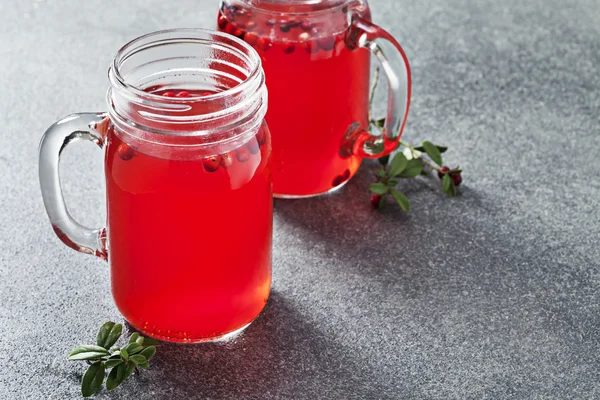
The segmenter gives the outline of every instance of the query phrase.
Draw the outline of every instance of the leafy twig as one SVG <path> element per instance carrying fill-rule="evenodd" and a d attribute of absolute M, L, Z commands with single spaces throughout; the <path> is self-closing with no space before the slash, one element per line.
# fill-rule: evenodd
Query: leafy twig
<path fill-rule="evenodd" d="M 455 197 L 457 188 L 462 182 L 462 171 L 458 168 L 451 169 L 443 165 L 442 154 L 447 151 L 447 147 L 436 145 L 429 141 L 424 141 L 420 146 L 416 147 L 404 141 L 400 141 L 397 150 L 399 150 L 390 161 L 389 154 L 378 159 L 382 166 L 378 171 L 376 182 L 368 187 L 373 194 L 371 202 L 374 207 L 380 209 L 385 207 L 387 203 L 387 196 L 390 195 L 404 211 L 410 211 L 410 202 L 404 194 L 396 189 L 399 178 L 406 179 L 415 178 L 420 175 L 429 175 L 424 166 L 428 166 L 431 171 L 436 171 L 442 183 L 442 191 L 450 197 Z M 385 118 L 375 120 L 372 114 L 372 106 L 380 72 L 378 66 L 375 71 L 369 99 L 369 129 L 376 128 L 381 132 L 385 124 Z"/>
<path fill-rule="evenodd" d="M 149 367 L 148 361 L 154 356 L 159 342 L 151 338 L 145 338 L 135 331 L 130 337 L 127 344 L 121 348 L 115 346 L 122 333 L 122 325 L 111 322 L 107 322 L 102 325 L 97 335 L 96 345 L 82 345 L 75 348 L 67 358 L 72 361 L 86 361 L 91 364 L 83 376 L 81 389 L 83 397 L 89 397 L 100 391 L 107 370 L 111 369 L 106 380 L 106 387 L 109 391 L 116 388 L 134 372 L 138 367 L 145 368 Z"/>

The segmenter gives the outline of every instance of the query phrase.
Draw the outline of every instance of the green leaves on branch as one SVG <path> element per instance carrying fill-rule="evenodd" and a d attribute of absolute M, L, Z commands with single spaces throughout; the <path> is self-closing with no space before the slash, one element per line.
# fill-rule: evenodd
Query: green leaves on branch
<path fill-rule="evenodd" d="M 437 146 L 436 146 L 432 143 L 428 141 L 424 141 L 422 144 L 422 147 L 425 151 L 432 161 L 434 161 L 437 165 L 442 166 L 443 163 L 442 158 L 441 152 Z"/>
<path fill-rule="evenodd" d="M 396 154 L 394 158 L 393 158 L 389 168 L 388 175 L 391 177 L 395 177 L 401 174 L 406 168 L 408 164 L 408 160 L 405 155 L 401 153 L 397 153 L 399 154 Z"/>
<path fill-rule="evenodd" d="M 422 172 L 424 168 L 424 164 L 422 160 L 420 159 L 413 159 L 408 161 L 406 168 L 400 173 L 399 177 L 404 178 L 413 178 L 420 175 Z"/>
<path fill-rule="evenodd" d="M 99 359 L 110 354 L 105 348 L 99 346 L 91 345 L 77 346 L 69 355 L 68 359 L 72 361 L 83 360 L 94 360 Z"/>
<path fill-rule="evenodd" d="M 389 189 L 392 196 L 396 201 L 399 205 L 403 211 L 407 212 L 410 211 L 410 203 L 407 197 L 402 193 L 397 190 L 393 189 Z"/>
<path fill-rule="evenodd" d="M 450 174 L 444 174 L 443 178 L 442 179 L 442 191 L 450 197 L 456 197 L 456 187 L 450 176 Z"/>
<path fill-rule="evenodd" d="M 435 145 L 435 146 L 441 154 L 445 153 L 448 149 L 448 147 L 444 146 Z M 416 147 L 413 149 L 422 152 L 426 152 L 424 146 L 418 146 L 420 147 Z"/>
<path fill-rule="evenodd" d="M 379 195 L 383 195 L 388 193 L 389 189 L 387 185 L 384 183 L 374 183 L 369 186 L 369 190 L 374 193 Z"/>
<path fill-rule="evenodd" d="M 143 337 L 136 332 L 131 335 L 127 343 L 123 348 L 113 347 L 122 335 L 122 325 L 107 321 L 100 329 L 97 335 L 96 345 L 84 345 L 76 347 L 69 355 L 68 359 L 74 361 L 84 360 L 92 363 L 83 376 L 81 389 L 83 397 L 89 397 L 100 391 L 107 370 L 111 368 L 106 381 L 106 389 L 112 390 L 119 386 L 133 373 L 137 365 L 144 369 L 149 367 L 148 361 L 155 355 L 159 342 L 154 339 Z"/>
<path fill-rule="evenodd" d="M 386 207 L 388 195 L 392 197 L 404 212 L 410 211 L 410 203 L 407 197 L 401 192 L 395 189 L 398 184 L 398 178 L 408 179 L 423 175 L 428 175 L 432 171 L 436 171 L 442 182 L 442 191 L 450 197 L 456 197 L 457 188 L 462 182 L 461 170 L 457 169 L 451 170 L 443 164 L 442 154 L 447 151 L 449 147 L 436 145 L 429 141 L 422 142 L 421 146 L 415 147 L 400 140 L 397 148 L 399 152 L 392 158 L 388 154 L 377 159 L 382 167 L 378 171 L 376 177 L 377 181 L 369 186 L 369 190 L 373 193 L 371 203 L 375 208 L 382 209 Z M 373 81 L 369 102 L 369 128 L 376 127 L 382 134 L 385 127 L 386 118 L 376 119 L 372 118 L 372 104 L 379 77 L 379 70 L 377 67 Z"/>
<path fill-rule="evenodd" d="M 113 322 L 106 322 L 100 329 L 97 336 L 97 345 L 103 347 L 108 350 L 117 342 L 122 333 L 122 324 L 116 324 Z"/>
<path fill-rule="evenodd" d="M 402 178 L 413 177 L 419 174 L 423 168 L 423 164 L 421 160 L 415 159 L 409 161 L 403 153 L 398 153 L 393 157 L 388 169 L 384 168 L 380 169 L 377 182 L 369 186 L 369 190 L 376 195 L 372 199 L 373 204 L 376 208 L 383 209 L 387 204 L 387 196 L 389 193 L 392 197 L 404 211 L 410 211 L 410 203 L 407 197 L 403 193 L 393 188 L 398 185 L 398 180 L 393 178 Z"/>
<path fill-rule="evenodd" d="M 105 365 L 102 361 L 97 361 L 90 366 L 84 375 L 82 381 L 82 393 L 83 397 L 89 397 L 93 395 L 99 391 L 101 387 L 104 380 L 105 374 Z"/>
<path fill-rule="evenodd" d="M 400 141 L 399 150 L 393 157 L 387 155 L 378 159 L 382 167 L 377 172 L 377 181 L 369 186 L 369 189 L 374 195 L 371 201 L 375 208 L 383 209 L 387 205 L 388 194 L 393 198 L 403 211 L 409 211 L 411 207 L 410 202 L 404 194 L 396 189 L 400 179 L 409 179 L 428 174 L 436 170 L 442 181 L 442 191 L 450 197 L 456 197 L 457 187 L 462 181 L 462 170 L 458 169 L 451 170 L 443 165 L 442 153 L 447 151 L 447 147 L 434 144 L 425 140 L 418 148 Z M 379 122 L 372 122 L 378 127 Z"/>

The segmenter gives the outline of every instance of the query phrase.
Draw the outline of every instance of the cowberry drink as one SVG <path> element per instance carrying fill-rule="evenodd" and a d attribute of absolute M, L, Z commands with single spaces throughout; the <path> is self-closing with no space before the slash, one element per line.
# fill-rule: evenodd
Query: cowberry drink
<path fill-rule="evenodd" d="M 270 95 L 269 109 L 267 119 L 273 135 L 273 171 L 274 193 L 286 196 L 309 196 L 329 191 L 344 184 L 357 171 L 361 160 L 356 156 L 344 157 L 339 153 L 343 137 L 353 122 L 367 123 L 368 97 L 355 95 L 369 90 L 370 53 L 352 51 L 344 44 L 348 28 L 344 13 L 333 14 L 328 21 L 312 21 L 309 14 L 304 18 L 278 17 L 276 12 L 262 13 L 239 7 L 221 7 L 218 18 L 219 29 L 236 35 L 255 47 L 262 59 Z"/>
<path fill-rule="evenodd" d="M 356 39 L 357 28 L 350 23 L 348 19 L 359 19 L 365 23 L 370 22 L 370 12 L 365 0 L 331 0 L 327 1 L 281 0 L 223 0 L 218 15 L 218 29 L 243 39 L 257 50 L 263 63 L 269 95 L 269 107 L 267 118 L 273 137 L 273 182 L 275 195 L 281 197 L 298 197 L 311 196 L 331 191 L 347 182 L 359 168 L 362 158 L 368 155 L 353 151 L 353 141 L 357 136 L 348 135 L 354 126 L 368 127 L 370 52 L 358 49 L 358 45 L 350 39 Z"/>
<path fill-rule="evenodd" d="M 111 199 L 108 205 L 108 230 L 111 236 L 110 254 L 113 295 L 117 306 L 125 318 L 143 332 L 159 338 L 184 341 L 196 338 L 218 338 L 250 323 L 262 309 L 269 295 L 271 279 L 270 246 L 264 246 L 271 238 L 271 194 L 268 164 L 269 150 L 268 136 L 264 126 L 244 144 L 226 153 L 191 159 L 170 159 L 145 153 L 122 139 L 125 135 L 111 127 L 107 136 L 106 169 L 107 196 Z M 208 96 L 212 92 L 176 91 L 164 90 L 155 93 L 169 97 Z"/>
<path fill-rule="evenodd" d="M 258 315 L 268 299 L 271 281 L 272 196 L 270 163 L 271 145 L 269 130 L 263 121 L 266 110 L 266 89 L 258 55 L 245 43 L 217 32 L 194 30 L 174 30 L 155 33 L 133 41 L 119 52 L 110 71 L 109 113 L 73 115 L 47 130 L 41 146 L 40 175 L 44 197 L 54 230 L 66 244 L 80 251 L 108 258 L 110 264 L 113 298 L 122 315 L 140 332 L 164 340 L 180 342 L 196 342 L 220 339 L 240 331 Z M 107 199 L 107 228 L 93 231 L 76 224 L 66 212 L 58 183 L 58 154 L 73 137 L 74 133 L 104 146 Z"/>

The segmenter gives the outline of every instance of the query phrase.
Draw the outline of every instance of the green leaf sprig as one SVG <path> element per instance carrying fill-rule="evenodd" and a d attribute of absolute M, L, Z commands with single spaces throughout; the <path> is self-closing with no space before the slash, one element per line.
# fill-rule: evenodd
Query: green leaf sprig
<path fill-rule="evenodd" d="M 377 171 L 376 182 L 370 185 L 369 189 L 373 194 L 371 201 L 374 208 L 382 209 L 386 207 L 390 195 L 403 211 L 408 212 L 411 207 L 409 199 L 403 193 L 396 189 L 400 179 L 408 179 L 415 178 L 421 175 L 427 175 L 435 171 L 442 183 L 442 191 L 450 197 L 456 197 L 458 187 L 462 182 L 462 170 L 458 168 L 451 169 L 443 165 L 443 154 L 449 149 L 444 146 L 436 145 L 429 141 L 423 141 L 420 146 L 415 146 L 403 141 L 399 141 L 396 154 L 391 158 L 389 154 L 378 159 L 381 166 Z M 376 68 L 370 95 L 369 119 L 370 131 L 374 128 L 381 132 L 385 125 L 385 118 L 374 119 L 372 115 L 372 107 L 375 91 L 379 78 L 379 68 Z"/>
<path fill-rule="evenodd" d="M 90 365 L 83 377 L 81 390 L 83 397 L 89 397 L 95 394 L 100 390 L 105 379 L 105 374 L 107 370 L 111 369 L 106 380 L 106 389 L 110 391 L 122 384 L 138 368 L 149 368 L 149 361 L 155 354 L 159 342 L 151 338 L 144 337 L 135 332 L 131 335 L 126 345 L 121 348 L 114 346 L 122 334 L 123 325 L 112 322 L 105 322 L 97 333 L 96 345 L 82 345 L 75 348 L 67 358 L 71 361 L 87 361 Z"/>

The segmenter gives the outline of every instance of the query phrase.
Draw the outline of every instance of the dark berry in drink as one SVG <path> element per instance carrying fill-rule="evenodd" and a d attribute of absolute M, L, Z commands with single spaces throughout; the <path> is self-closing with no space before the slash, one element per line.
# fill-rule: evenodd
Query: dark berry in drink
<path fill-rule="evenodd" d="M 227 169 L 228 168 L 229 168 L 233 165 L 234 161 L 234 159 L 233 155 L 229 152 L 222 155 L 221 156 L 221 166 Z"/>
<path fill-rule="evenodd" d="M 257 43 L 256 43 L 258 48 L 263 51 L 266 51 L 271 48 L 272 44 L 271 40 L 270 39 L 265 37 L 262 37 L 258 39 Z"/>
<path fill-rule="evenodd" d="M 284 41 L 283 45 L 283 49 L 284 53 L 289 54 L 294 52 L 296 47 L 294 42 Z"/>
<path fill-rule="evenodd" d="M 316 54 L 319 50 L 319 46 L 316 40 L 310 40 L 303 42 L 303 46 L 306 51 L 311 54 Z"/>
<path fill-rule="evenodd" d="M 258 139 L 252 138 L 246 145 L 246 146 L 251 154 L 257 154 L 260 150 L 260 146 L 257 140 Z"/>
<path fill-rule="evenodd" d="M 236 28 L 233 24 L 229 23 L 228 23 L 225 29 L 225 32 L 233 35 L 236 29 Z"/>
<path fill-rule="evenodd" d="M 333 50 L 335 46 L 335 37 L 331 36 L 325 36 L 327 37 L 323 37 L 318 40 L 319 45 L 323 50 L 328 51 Z"/>
<path fill-rule="evenodd" d="M 311 21 L 307 20 L 303 21 L 302 21 L 300 25 L 301 29 L 308 32 L 309 31 L 313 28 L 313 24 Z"/>
<path fill-rule="evenodd" d="M 220 29 L 225 29 L 226 25 L 227 27 L 228 22 L 224 15 L 222 14 L 220 14 L 218 18 L 218 25 Z"/>
<path fill-rule="evenodd" d="M 244 37 L 245 31 L 241 29 L 238 28 L 234 30 L 233 35 L 241 39 L 245 38 Z"/>
<path fill-rule="evenodd" d="M 248 161 L 250 157 L 250 153 L 248 148 L 245 146 L 243 146 L 237 149 L 236 148 L 235 154 L 236 158 L 238 161 L 243 163 Z"/>
<path fill-rule="evenodd" d="M 203 165 L 204 169 L 208 172 L 214 172 L 218 170 L 220 165 L 220 160 L 218 156 L 213 156 L 203 160 Z"/>
<path fill-rule="evenodd" d="M 244 38 L 245 41 L 252 46 L 253 46 L 258 43 L 257 42 L 259 39 L 258 35 L 255 35 L 257 34 L 251 32 L 247 32 Z"/>
<path fill-rule="evenodd" d="M 119 156 L 122 160 L 127 161 L 131 160 L 134 156 L 134 151 L 131 147 L 124 143 L 123 143 L 118 147 L 117 151 L 119 155 Z"/>

